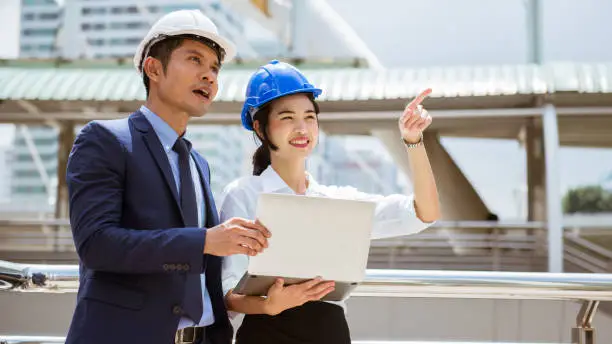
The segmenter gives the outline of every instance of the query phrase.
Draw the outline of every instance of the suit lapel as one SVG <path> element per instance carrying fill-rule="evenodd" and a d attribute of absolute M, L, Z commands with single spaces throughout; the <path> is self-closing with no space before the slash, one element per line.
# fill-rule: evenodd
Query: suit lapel
<path fill-rule="evenodd" d="M 154 159 L 158 167 L 164 178 L 166 184 L 171 191 L 175 203 L 180 214 L 184 221 L 177 190 L 169 160 L 157 135 L 151 125 L 143 114 L 137 111 L 132 117 L 132 121 L 137 129 L 143 133 L 142 137 L 145 145 Z"/>

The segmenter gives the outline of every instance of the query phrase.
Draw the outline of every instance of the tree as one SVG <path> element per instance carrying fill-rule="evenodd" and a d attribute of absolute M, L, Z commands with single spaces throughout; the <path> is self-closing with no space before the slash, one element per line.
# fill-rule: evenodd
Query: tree
<path fill-rule="evenodd" d="M 563 208 L 565 213 L 589 213 L 612 212 L 612 192 L 606 190 L 600 186 L 586 186 L 570 189 L 563 198 Z"/>

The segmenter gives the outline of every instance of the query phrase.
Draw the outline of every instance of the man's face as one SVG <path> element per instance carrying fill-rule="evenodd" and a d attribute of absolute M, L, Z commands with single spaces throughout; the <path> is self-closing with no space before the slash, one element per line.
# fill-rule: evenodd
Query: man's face
<path fill-rule="evenodd" d="M 171 53 L 165 73 L 160 74 L 158 80 L 158 95 L 163 102 L 178 111 L 187 113 L 191 117 L 201 117 L 207 112 L 218 91 L 218 76 L 220 65 L 218 58 L 214 51 L 204 44 L 193 40 L 185 39 L 181 45 Z"/>

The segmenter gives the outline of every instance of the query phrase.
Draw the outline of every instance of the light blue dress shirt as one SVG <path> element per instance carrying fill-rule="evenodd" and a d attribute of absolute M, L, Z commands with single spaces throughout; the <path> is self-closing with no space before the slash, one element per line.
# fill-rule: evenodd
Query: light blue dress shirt
<path fill-rule="evenodd" d="M 151 124 L 159 139 L 168 158 L 172 171 L 176 187 L 180 192 L 180 180 L 178 154 L 172 148 L 178 138 L 178 134 L 162 119 L 143 105 L 140 110 Z M 182 317 L 179 323 L 179 328 L 183 328 L 189 326 L 207 326 L 214 323 L 214 315 L 212 310 L 212 306 L 209 294 L 206 288 L 205 278 L 205 274 L 201 274 L 202 295 L 203 305 L 203 314 L 197 325 L 190 318 Z M 198 222 L 200 227 L 204 227 L 206 214 L 204 200 L 202 185 L 197 167 L 192 157 L 190 160 L 190 168 L 196 196 L 198 215 Z"/>

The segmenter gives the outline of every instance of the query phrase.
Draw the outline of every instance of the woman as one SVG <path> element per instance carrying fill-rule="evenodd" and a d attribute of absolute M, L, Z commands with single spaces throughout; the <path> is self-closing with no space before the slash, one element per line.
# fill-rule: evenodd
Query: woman
<path fill-rule="evenodd" d="M 399 127 L 410 159 L 415 195 L 392 195 L 387 197 L 362 193 L 353 188 L 319 185 L 305 169 L 306 160 L 316 145 L 319 131 L 318 122 L 319 109 L 315 100 L 323 91 L 314 87 L 299 70 L 289 64 L 273 61 L 259 69 L 250 79 L 242 112 L 242 123 L 245 128 L 254 132 L 262 143 L 253 156 L 253 176 L 239 179 L 227 186 L 220 208 L 221 222 L 233 217 L 254 219 L 259 193 L 283 193 L 347 199 L 368 200 L 377 203 L 372 238 L 378 238 L 412 234 L 423 230 L 440 216 L 438 196 L 433 174 L 422 141 L 422 131 L 430 125 L 431 117 L 419 105 L 432 90 L 426 90 L 407 106 L 399 121 Z M 237 344 L 263 343 L 284 344 L 300 343 L 333 344 L 349 344 L 351 340 L 345 317 L 345 302 L 323 302 L 319 300 L 334 289 L 333 282 L 322 281 L 317 278 L 298 285 L 284 286 L 281 278 L 269 289 L 267 297 L 247 296 L 234 294 L 232 290 L 247 269 L 249 258 L 245 255 L 236 255 L 224 258 L 223 283 L 228 309 L 233 312 L 246 314 L 237 335 Z"/>

